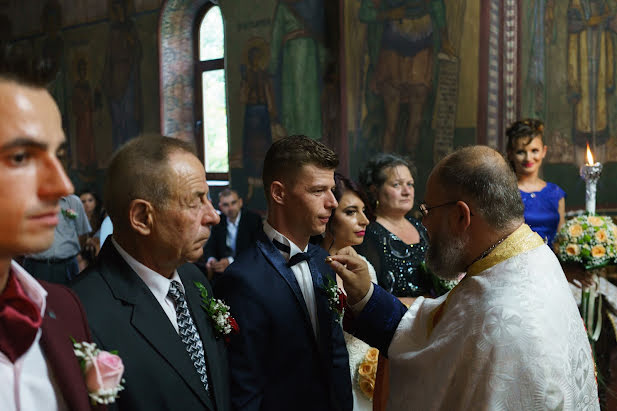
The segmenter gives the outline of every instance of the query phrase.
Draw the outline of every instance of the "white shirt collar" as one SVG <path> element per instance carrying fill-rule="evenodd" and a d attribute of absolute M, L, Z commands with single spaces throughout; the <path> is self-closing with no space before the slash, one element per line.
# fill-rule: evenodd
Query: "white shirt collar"
<path fill-rule="evenodd" d="M 26 294 L 35 305 L 40 309 L 40 313 L 43 318 L 46 306 L 46 300 L 47 292 L 36 279 L 29 274 L 24 268 L 14 261 L 11 261 L 11 271 L 16 277 Z"/>
<path fill-rule="evenodd" d="M 170 279 L 169 279 L 145 266 L 130 255 L 118 244 L 112 236 L 112 243 L 117 250 L 127 263 L 144 282 L 157 299 L 164 300 L 169 292 L 170 282 L 174 280 L 179 282 L 183 293 L 186 292 L 176 269 L 174 271 Z"/>
<path fill-rule="evenodd" d="M 302 250 L 296 245 L 286 237 L 271 226 L 267 220 L 264 224 L 264 232 L 271 242 L 274 238 L 281 243 L 290 247 L 290 251 L 289 258 L 290 258 L 296 254 L 302 252 L 306 252 L 308 249 L 308 245 Z M 282 251 L 281 251 L 281 253 L 288 254 Z"/>
<path fill-rule="evenodd" d="M 237 217 L 236 218 L 235 222 L 232 222 L 227 216 L 227 225 L 232 225 L 237 228 L 239 224 L 241 216 L 241 210 L 240 210 Z"/>

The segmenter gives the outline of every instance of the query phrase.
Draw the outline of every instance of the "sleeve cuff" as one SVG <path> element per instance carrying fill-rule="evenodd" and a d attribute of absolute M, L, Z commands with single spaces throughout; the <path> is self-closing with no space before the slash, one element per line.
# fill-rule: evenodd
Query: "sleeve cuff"
<path fill-rule="evenodd" d="M 349 306 L 349 307 L 353 313 L 358 313 L 362 311 L 372 296 L 374 291 L 374 285 L 371 281 L 370 287 L 366 295 L 358 302 L 354 304 Z"/>

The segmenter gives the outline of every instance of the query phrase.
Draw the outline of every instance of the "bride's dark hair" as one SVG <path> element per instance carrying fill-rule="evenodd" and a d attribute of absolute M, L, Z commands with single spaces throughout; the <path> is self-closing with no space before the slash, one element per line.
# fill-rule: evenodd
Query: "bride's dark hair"
<path fill-rule="evenodd" d="M 365 205 L 366 210 L 368 210 L 368 200 L 366 195 L 359 185 L 352 180 L 337 172 L 334 175 L 335 185 L 333 193 L 338 203 L 346 192 L 350 191 L 357 195 L 362 200 Z M 327 249 L 329 252 L 335 241 L 336 235 L 332 228 L 332 219 L 336 210 L 335 208 L 332 212 L 331 217 L 326 227 L 326 231 L 330 233 L 332 237 L 332 241 Z M 374 221 L 372 215 L 367 215 L 370 221 Z"/>

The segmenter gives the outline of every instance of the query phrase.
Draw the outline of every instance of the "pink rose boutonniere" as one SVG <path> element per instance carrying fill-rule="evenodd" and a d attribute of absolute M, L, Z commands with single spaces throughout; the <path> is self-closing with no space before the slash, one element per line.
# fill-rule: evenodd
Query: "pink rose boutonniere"
<path fill-rule="evenodd" d="M 63 209 L 61 210 L 63 215 L 68 218 L 71 219 L 76 219 L 77 217 L 77 212 L 74 210 L 70 208 L 66 208 L 68 209 Z"/>
<path fill-rule="evenodd" d="M 195 285 L 201 293 L 202 302 L 201 306 L 210 317 L 218 334 L 225 337 L 225 341 L 228 342 L 230 333 L 237 334 L 239 331 L 239 327 L 235 319 L 230 315 L 230 307 L 228 306 L 221 300 L 210 297 L 207 290 L 203 284 L 199 282 L 194 282 Z"/>
<path fill-rule="evenodd" d="M 85 342 L 79 343 L 73 340 L 74 352 L 80 362 L 81 367 L 85 377 L 86 384 L 92 404 L 109 404 L 114 402 L 118 397 L 118 393 L 125 388 L 121 384 L 125 381 L 122 377 L 124 370 L 124 366 L 120 357 L 114 352 L 109 352 L 98 349 L 95 343 L 91 343 Z"/>

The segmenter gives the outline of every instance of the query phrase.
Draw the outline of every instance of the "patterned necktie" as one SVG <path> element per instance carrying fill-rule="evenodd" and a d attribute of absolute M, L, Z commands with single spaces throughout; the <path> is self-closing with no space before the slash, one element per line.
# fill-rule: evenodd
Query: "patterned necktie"
<path fill-rule="evenodd" d="M 204 349 L 201 339 L 194 324 L 187 305 L 184 295 L 181 290 L 179 282 L 174 280 L 170 284 L 168 295 L 174 300 L 176 308 L 177 322 L 180 336 L 199 376 L 207 392 L 209 391 Z"/>

